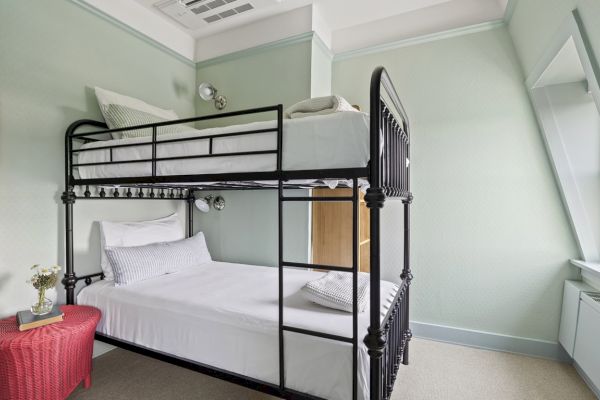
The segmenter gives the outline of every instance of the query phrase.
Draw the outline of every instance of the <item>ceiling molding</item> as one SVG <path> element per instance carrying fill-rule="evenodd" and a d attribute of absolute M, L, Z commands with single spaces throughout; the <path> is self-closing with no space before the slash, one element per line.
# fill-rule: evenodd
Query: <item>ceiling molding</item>
<path fill-rule="evenodd" d="M 74 4 L 122 29 L 128 33 L 162 51 L 174 57 L 188 65 L 195 66 L 193 58 L 186 56 L 175 50 L 172 47 L 165 44 L 133 27 L 127 23 L 118 19 L 89 3 L 88 0 L 69 0 Z"/>
<path fill-rule="evenodd" d="M 313 32 L 313 36 L 314 42 L 321 50 L 325 52 L 330 59 L 332 61 L 335 55 L 331 50 L 326 44 L 317 32 Z"/>
<path fill-rule="evenodd" d="M 304 42 L 309 42 L 315 37 L 314 32 L 311 31 L 283 39 L 241 50 L 196 63 L 198 69 L 212 65 L 221 63 L 253 55 L 274 49 L 291 45 Z"/>
<path fill-rule="evenodd" d="M 504 20 L 497 20 L 479 24 L 448 30 L 441 32 L 429 34 L 401 40 L 367 47 L 360 49 L 335 54 L 334 61 L 335 62 L 376 53 L 388 51 L 401 48 L 451 38 L 490 30 L 505 26 Z"/>

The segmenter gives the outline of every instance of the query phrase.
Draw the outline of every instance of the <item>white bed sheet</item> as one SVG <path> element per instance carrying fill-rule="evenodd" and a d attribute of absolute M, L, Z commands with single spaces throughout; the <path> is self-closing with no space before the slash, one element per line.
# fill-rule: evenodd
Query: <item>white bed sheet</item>
<path fill-rule="evenodd" d="M 78 296 L 78 303 L 98 307 L 102 312 L 102 317 L 97 328 L 99 332 L 153 349 L 165 352 L 264 381 L 278 384 L 278 289 L 276 268 L 217 262 L 211 262 L 176 273 L 122 287 L 115 287 L 111 281 L 99 281 L 83 289 Z M 352 359 L 351 344 L 288 332 L 284 332 L 286 387 L 332 400 L 346 400 L 351 398 Z M 284 273 L 284 293 L 285 299 L 284 324 L 348 337 L 352 337 L 352 315 L 345 312 L 329 309 L 305 300 L 298 290 L 308 281 L 323 276 L 322 272 L 286 269 Z M 359 315 L 358 388 L 359 399 L 368 399 L 369 381 L 369 362 L 367 350 L 361 340 L 367 332 L 369 311 Z M 381 281 L 382 317 L 393 299 L 398 286 L 386 281 Z"/>
<path fill-rule="evenodd" d="M 369 118 L 367 114 L 358 112 L 341 112 L 333 114 L 296 119 L 287 119 L 283 121 L 283 170 L 289 170 L 350 168 L 365 167 L 369 159 Z M 174 175 L 276 171 L 276 154 L 263 154 L 261 155 L 229 156 L 157 162 L 157 176 Z M 223 138 L 213 140 L 213 154 L 267 150 L 276 150 L 276 132 L 264 133 Z M 142 162 L 126 164 L 85 166 L 77 168 L 81 179 L 145 176 L 151 175 L 151 163 Z M 135 146 L 113 149 L 113 161 L 150 159 L 152 154 L 152 146 L 144 143 L 150 141 L 148 137 L 111 140 L 85 144 L 80 148 L 91 148 L 119 144 L 140 143 L 140 146 Z M 276 126 L 275 121 L 264 121 L 238 125 L 198 130 L 192 129 L 183 133 L 159 135 L 158 140 L 192 137 L 272 128 Z M 209 154 L 209 140 L 200 140 L 162 144 L 157 146 L 157 158 Z M 110 150 L 82 151 L 75 163 L 93 163 L 110 161 Z"/>

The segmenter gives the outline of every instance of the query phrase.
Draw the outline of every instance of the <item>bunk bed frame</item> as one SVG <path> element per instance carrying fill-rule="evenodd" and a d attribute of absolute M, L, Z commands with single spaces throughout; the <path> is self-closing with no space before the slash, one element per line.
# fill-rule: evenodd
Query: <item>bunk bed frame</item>
<path fill-rule="evenodd" d="M 179 200 L 187 202 L 187 235 L 193 235 L 193 210 L 196 191 L 215 190 L 273 189 L 278 191 L 279 262 L 278 269 L 279 295 L 279 384 L 268 383 L 97 333 L 96 339 L 113 345 L 286 399 L 319 399 L 314 396 L 289 389 L 285 386 L 284 353 L 284 332 L 287 331 L 350 343 L 353 349 L 353 399 L 357 399 L 357 377 L 358 321 L 357 299 L 358 263 L 358 178 L 367 179 L 370 185 L 364 198 L 370 213 L 370 322 L 365 341 L 370 359 L 370 400 L 389 400 L 400 364 L 408 364 L 408 347 L 412 335 L 409 326 L 409 289 L 412 278 L 410 263 L 410 208 L 413 197 L 410 191 L 410 142 L 408 117 L 384 67 L 377 67 L 372 74 L 370 90 L 370 161 L 366 168 L 289 171 L 282 169 L 283 125 L 283 106 L 279 105 L 111 130 L 102 122 L 90 120 L 78 120 L 67 128 L 65 142 L 65 190 L 61 197 L 65 206 L 66 270 L 63 281 L 68 304 L 75 304 L 75 289 L 78 282 L 83 280 L 88 286 L 93 280 L 105 278 L 101 272 L 82 276 L 75 274 L 73 239 L 73 208 L 76 201 L 94 199 L 112 200 L 127 199 Z M 283 253 L 283 203 L 289 201 L 347 201 L 353 204 L 353 225 L 352 268 L 287 262 Z M 344 337 L 283 325 L 283 282 L 285 268 L 312 268 L 328 271 L 344 271 L 353 273 L 353 337 Z M 385 316 L 381 320 L 380 287 L 381 272 L 380 249 L 380 211 L 388 197 L 402 200 L 404 211 L 404 227 L 402 271 L 399 289 Z M 215 174 L 158 176 L 156 170 L 157 162 L 190 158 L 243 156 L 253 154 L 276 154 L 276 170 L 269 172 L 251 172 Z M 75 149 L 74 142 L 100 141 L 97 136 L 140 128 L 151 129 L 152 158 L 146 160 L 124 161 L 112 161 L 112 149 L 129 146 L 125 144 L 96 147 L 92 150 L 106 149 L 110 151 L 111 159 L 105 162 L 81 164 L 74 162 L 76 155 L 86 149 Z M 263 113 L 276 113 L 276 128 L 189 138 L 157 140 L 157 128 L 168 125 L 204 121 Z M 250 135 L 265 132 L 277 132 L 277 147 L 273 150 L 232 153 L 212 153 L 213 139 L 231 136 Z M 151 162 L 152 174 L 148 176 L 98 179 L 80 179 L 75 177 L 73 169 L 83 166 L 126 163 L 124 162 Z M 352 195 L 347 197 L 300 197 L 284 196 L 284 189 L 310 187 L 310 184 L 296 184 L 292 181 L 301 179 L 347 179 L 352 181 Z M 157 157 L 157 147 L 166 142 L 209 140 L 209 154 L 181 157 Z M 83 125 L 99 129 L 92 132 L 77 132 Z M 201 182 L 215 182 L 220 184 L 207 186 Z M 277 184 L 256 182 L 276 180 Z"/>

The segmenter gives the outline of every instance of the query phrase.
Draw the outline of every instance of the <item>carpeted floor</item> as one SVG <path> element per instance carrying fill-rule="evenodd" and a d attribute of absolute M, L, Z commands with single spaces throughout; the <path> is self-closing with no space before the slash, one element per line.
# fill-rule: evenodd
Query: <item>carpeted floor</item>
<path fill-rule="evenodd" d="M 392 400 L 399 400 L 591 400 L 596 399 L 571 366 L 551 361 L 504 353 L 482 350 L 436 342 L 414 339 L 411 348 L 411 365 L 400 369 Z M 116 349 L 95 359 L 91 390 L 78 388 L 69 399 L 96 400 L 171 400 L 266 400 L 275 398 L 213 378 L 119 349 Z"/>

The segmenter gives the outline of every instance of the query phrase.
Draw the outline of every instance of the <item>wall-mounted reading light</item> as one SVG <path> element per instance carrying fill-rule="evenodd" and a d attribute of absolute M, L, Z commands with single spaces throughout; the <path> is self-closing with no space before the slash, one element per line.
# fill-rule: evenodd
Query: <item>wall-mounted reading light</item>
<path fill-rule="evenodd" d="M 225 108 L 227 104 L 227 99 L 225 96 L 217 94 L 217 90 L 211 83 L 204 82 L 199 85 L 198 91 L 201 98 L 206 101 L 214 100 L 214 104 L 217 109 L 221 110 Z"/>
<path fill-rule="evenodd" d="M 195 205 L 198 210 L 202 212 L 207 213 L 210 209 L 211 202 L 214 210 L 220 211 L 225 208 L 225 200 L 222 196 L 218 196 L 208 195 L 207 197 L 201 198 L 195 200 Z"/>

